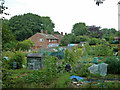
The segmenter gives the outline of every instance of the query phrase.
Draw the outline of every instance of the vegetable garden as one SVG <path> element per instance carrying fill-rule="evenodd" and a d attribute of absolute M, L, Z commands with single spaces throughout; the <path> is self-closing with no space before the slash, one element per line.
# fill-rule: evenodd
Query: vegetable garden
<path fill-rule="evenodd" d="M 67 49 L 63 51 L 64 53 L 64 58 L 62 58 L 62 59 L 53 55 L 47 55 L 46 53 L 45 60 L 45 67 L 39 70 L 27 70 L 27 60 L 26 55 L 29 53 L 21 50 L 12 52 L 10 51 L 4 52 L 3 50 L 2 70 L 2 84 L 3 88 L 120 88 L 119 83 L 120 85 L 120 75 L 119 77 L 120 71 L 120 57 L 116 55 L 117 56 L 113 55 L 114 51 L 114 46 L 110 46 L 106 44 L 97 45 L 93 46 L 89 46 L 89 44 L 85 44 L 85 46 L 83 47 L 74 47 L 73 50 L 69 50 Z M 87 69 L 91 66 L 95 64 L 102 64 L 100 63 L 104 63 L 108 64 L 107 69 L 107 75 L 105 76 L 101 76 L 99 73 L 95 74 L 89 73 L 91 72 Z M 14 61 L 17 61 L 18 63 L 18 68 L 13 70 L 12 65 Z M 68 62 L 71 66 L 71 70 L 67 72 L 65 69 L 65 67 Z M 71 76 L 77 76 L 83 78 L 82 80 L 74 79 L 76 78 L 70 79 Z M 98 62 L 94 62 L 94 57 L 96 57 L 98 58 Z M 4 59 L 4 57 L 8 57 L 10 59 L 8 60 Z M 25 67 L 22 66 L 24 65 Z"/>

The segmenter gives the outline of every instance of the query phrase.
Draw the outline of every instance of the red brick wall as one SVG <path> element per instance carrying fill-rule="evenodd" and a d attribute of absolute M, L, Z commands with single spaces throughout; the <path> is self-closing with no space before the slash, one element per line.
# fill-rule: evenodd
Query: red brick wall
<path fill-rule="evenodd" d="M 34 43 L 33 47 L 30 47 L 34 50 L 38 50 L 39 48 L 44 48 L 49 47 L 47 46 L 51 43 L 58 43 L 60 41 L 57 40 L 56 42 L 52 42 L 51 39 L 49 43 L 49 39 L 47 39 L 43 36 L 38 33 L 36 33 L 36 34 L 29 38 L 33 43 L 34 41 Z M 41 41 L 40 43 L 40 39 L 43 39 L 42 43 Z M 42 47 L 40 47 L 40 46 L 41 46 Z"/>
<path fill-rule="evenodd" d="M 47 46 L 47 42 L 46 38 L 41 35 L 38 33 L 36 33 L 36 34 L 29 38 L 33 43 L 34 41 L 34 44 L 32 48 L 32 49 L 37 50 L 39 48 L 46 48 Z M 42 43 L 41 41 L 40 43 L 40 39 L 43 39 Z"/>

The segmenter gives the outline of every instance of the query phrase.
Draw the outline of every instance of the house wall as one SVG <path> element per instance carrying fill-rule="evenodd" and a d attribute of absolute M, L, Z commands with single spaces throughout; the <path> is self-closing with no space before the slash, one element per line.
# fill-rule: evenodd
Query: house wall
<path fill-rule="evenodd" d="M 58 39 L 58 43 L 61 44 L 61 39 L 63 38 L 61 38 L 55 34 L 53 35 Z"/>
<path fill-rule="evenodd" d="M 34 41 L 34 44 L 32 48 L 34 50 L 36 50 L 40 48 L 43 48 L 47 47 L 47 42 L 46 38 L 38 33 L 37 33 L 34 35 L 30 38 L 29 38 L 33 43 Z M 40 41 L 40 39 L 43 39 L 43 41 Z"/>
<path fill-rule="evenodd" d="M 29 38 L 33 43 L 34 41 L 34 44 L 32 48 L 31 46 L 32 50 L 38 50 L 40 48 L 44 48 L 48 47 L 49 44 L 54 43 L 54 44 L 59 42 L 58 41 L 57 39 L 47 39 L 43 36 L 38 33 L 36 33 L 36 34 Z M 40 39 L 43 39 L 43 41 L 40 41 Z"/>

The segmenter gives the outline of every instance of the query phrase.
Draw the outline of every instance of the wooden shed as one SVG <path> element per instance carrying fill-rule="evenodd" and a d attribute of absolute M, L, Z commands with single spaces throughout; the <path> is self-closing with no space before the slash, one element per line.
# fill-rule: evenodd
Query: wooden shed
<path fill-rule="evenodd" d="M 44 58 L 45 60 L 44 55 L 43 53 L 29 53 L 27 56 L 27 69 L 30 70 L 38 70 L 44 66 Z"/>

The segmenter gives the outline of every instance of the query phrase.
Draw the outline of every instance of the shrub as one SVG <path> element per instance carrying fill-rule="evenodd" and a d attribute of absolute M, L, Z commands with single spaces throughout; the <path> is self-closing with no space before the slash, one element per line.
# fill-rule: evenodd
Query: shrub
<path fill-rule="evenodd" d="M 44 74 L 41 79 L 44 81 L 44 84 L 48 85 L 53 81 L 57 74 L 57 64 L 58 58 L 53 56 L 47 56 L 45 59 L 45 66 L 46 64 L 45 68 L 46 67 L 44 71 Z"/>
<path fill-rule="evenodd" d="M 24 40 L 26 41 L 18 42 L 16 46 L 16 50 L 22 49 L 20 50 L 26 51 L 27 50 L 28 51 L 33 44 L 30 40 Z"/>
<path fill-rule="evenodd" d="M 90 47 L 88 43 L 85 44 L 85 49 L 88 54 L 90 53 Z"/>
<path fill-rule="evenodd" d="M 71 82 L 70 78 L 70 74 L 68 73 L 64 73 L 60 75 L 57 80 L 56 83 L 55 83 L 50 87 L 53 88 L 69 88 L 71 86 L 69 86 Z"/>
<path fill-rule="evenodd" d="M 5 70 L 2 70 L 2 87 L 5 88 L 13 88 L 14 86 L 14 82 L 12 77 L 11 79 L 12 73 L 7 70 L 3 69 Z"/>
<path fill-rule="evenodd" d="M 85 77 L 89 75 L 90 71 L 89 73 L 88 68 L 89 67 L 92 65 L 88 63 L 89 64 L 85 64 L 81 62 L 80 64 L 74 67 L 73 68 L 73 74 L 75 74 L 79 76 Z"/>
<path fill-rule="evenodd" d="M 3 51 L 2 54 L 2 68 L 5 69 L 9 69 L 10 67 L 9 63 L 11 58 L 13 57 L 15 53 L 10 51 Z M 4 57 L 8 57 L 8 60 L 4 59 Z"/>
<path fill-rule="evenodd" d="M 78 56 L 82 56 L 83 54 L 83 52 L 81 48 L 78 48 L 76 54 Z"/>
<path fill-rule="evenodd" d="M 117 57 L 113 56 L 108 56 L 110 57 L 106 57 L 104 60 L 104 62 L 108 64 L 107 71 L 109 74 L 120 74 L 120 61 Z"/>
<path fill-rule="evenodd" d="M 23 67 L 22 66 L 22 65 L 25 55 L 24 53 L 20 51 L 16 51 L 14 55 L 13 56 L 12 58 L 11 56 L 11 60 L 10 58 L 8 65 L 9 63 L 9 68 L 12 69 L 13 67 L 13 62 L 16 61 L 17 63 L 17 67 L 18 69 Z"/>
<path fill-rule="evenodd" d="M 69 50 L 67 48 L 65 51 L 65 57 L 64 58 L 66 62 L 68 62 L 69 54 Z"/>

